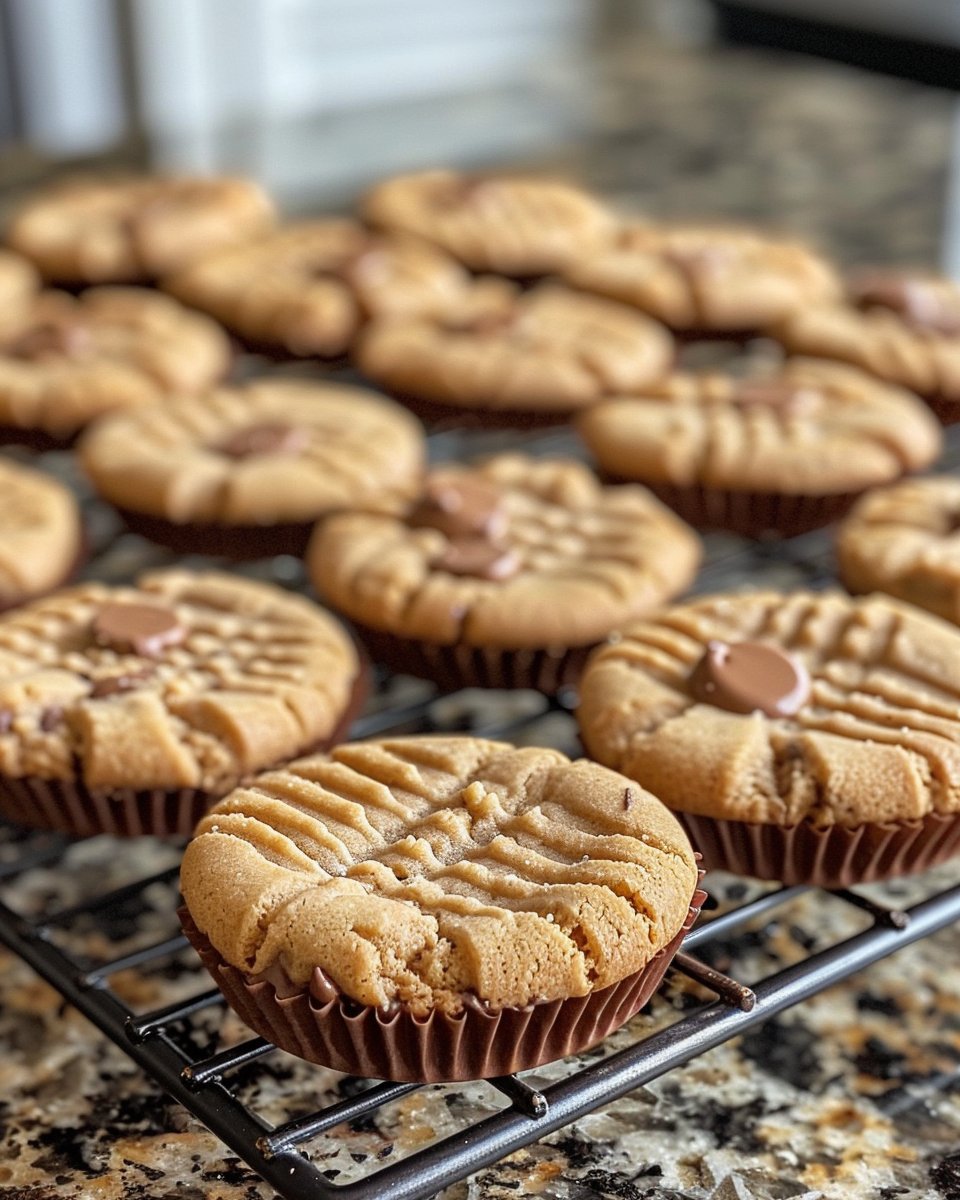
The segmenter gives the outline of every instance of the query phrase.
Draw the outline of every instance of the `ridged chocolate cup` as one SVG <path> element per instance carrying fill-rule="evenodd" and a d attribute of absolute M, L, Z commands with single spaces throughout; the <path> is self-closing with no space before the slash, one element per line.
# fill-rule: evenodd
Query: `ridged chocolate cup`
<path fill-rule="evenodd" d="M 391 1013 L 339 999 L 320 1005 L 306 990 L 280 999 L 272 982 L 252 981 L 241 971 L 225 962 L 183 907 L 179 913 L 185 934 L 230 1005 L 251 1029 L 277 1046 L 308 1061 L 353 1075 L 401 1082 L 440 1083 L 497 1077 L 532 1068 L 591 1048 L 635 1015 L 653 994 L 697 916 L 706 894 L 697 887 L 681 931 L 641 970 L 607 988 L 582 996 L 496 1011 L 466 1006 L 459 1015 L 449 1016 L 436 1010 L 420 1019 L 401 1006 Z"/>
<path fill-rule="evenodd" d="M 960 399 L 949 399 L 941 395 L 922 397 L 943 426 L 949 426 L 960 421 Z"/>
<path fill-rule="evenodd" d="M 71 434 L 56 436 L 40 429 L 10 425 L 0 425 L 0 446 L 20 446 L 38 452 L 45 452 L 72 449 L 83 430 L 79 429 Z"/>
<path fill-rule="evenodd" d="M 753 491 L 738 491 L 698 486 L 680 486 L 644 481 L 644 485 L 659 499 L 689 524 L 701 530 L 724 530 L 755 538 L 771 533 L 791 537 L 828 525 L 847 513 L 862 491 L 816 495 L 793 495 Z"/>
<path fill-rule="evenodd" d="M 923 872 L 960 853 L 960 814 L 930 814 L 916 821 L 865 824 L 855 827 L 817 826 L 805 821 L 792 826 L 718 819 L 674 810 L 707 870 L 715 869 L 790 885 L 811 885 L 832 889 Z"/>
<path fill-rule="evenodd" d="M 146 836 L 177 838 L 189 837 L 202 816 L 224 793 L 192 788 L 152 789 L 115 788 L 107 790 L 90 789 L 80 780 L 50 779 L 0 776 L 0 816 L 23 827 L 53 831 L 80 839 L 106 834 L 123 838 Z M 355 680 L 347 706 L 331 735 L 297 752 L 296 757 L 313 752 L 321 752 L 343 741 L 368 696 L 370 672 L 365 664 Z"/>
<path fill-rule="evenodd" d="M 247 561 L 284 554 L 303 557 L 315 522 L 291 522 L 266 525 L 207 523 L 180 523 L 118 507 L 116 510 L 130 531 L 182 554 L 198 554 L 240 561 Z"/>
<path fill-rule="evenodd" d="M 532 689 L 550 695 L 577 685 L 587 660 L 597 644 L 567 648 L 505 649 L 494 647 L 476 647 L 463 644 L 446 645 L 401 637 L 364 626 L 354 625 L 358 636 L 373 659 L 394 671 L 433 681 L 442 691 L 455 691 L 469 687 L 501 689 Z"/>
<path fill-rule="evenodd" d="M 389 396 L 405 407 L 426 424 L 449 426 L 467 429 L 496 429 L 519 430 L 546 428 L 569 423 L 582 409 L 563 410 L 535 409 L 523 410 L 461 406 L 432 401 L 406 393 L 386 389 Z M 384 388 L 374 383 L 370 386 Z"/>

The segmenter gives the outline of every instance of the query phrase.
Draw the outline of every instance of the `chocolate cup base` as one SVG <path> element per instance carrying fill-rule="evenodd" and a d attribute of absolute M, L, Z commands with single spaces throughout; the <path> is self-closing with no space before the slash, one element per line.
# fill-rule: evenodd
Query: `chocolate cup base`
<path fill-rule="evenodd" d="M 865 824 L 854 828 L 837 826 L 817 827 L 807 822 L 784 826 L 718 819 L 674 810 L 696 850 L 701 853 L 704 867 L 789 885 L 810 885 L 833 889 L 923 872 L 960 853 L 960 814 L 930 814 L 916 821 Z"/>
<path fill-rule="evenodd" d="M 568 648 L 504 649 L 493 647 L 475 647 L 463 644 L 445 645 L 410 639 L 354 624 L 358 636 L 373 659 L 396 672 L 430 680 L 444 691 L 455 691 L 469 687 L 500 689 L 533 689 L 549 695 L 577 686 L 587 659 L 597 644 Z"/>
<path fill-rule="evenodd" d="M 835 493 L 824 495 L 791 495 L 752 491 L 736 491 L 696 486 L 679 486 L 640 480 L 653 494 L 689 524 L 701 530 L 722 530 L 753 538 L 759 538 L 770 533 L 791 537 L 823 527 L 845 515 L 862 492 Z M 606 475 L 608 482 L 629 482 L 622 477 Z"/>
<path fill-rule="evenodd" d="M 941 395 L 925 397 L 925 401 L 942 425 L 949 426 L 960 421 L 960 398 L 947 398 Z"/>
<path fill-rule="evenodd" d="M 38 452 L 45 452 L 72 449 L 83 430 L 79 429 L 70 434 L 59 437 L 42 430 L 9 425 L 0 425 L 0 445 L 11 446 L 20 446 Z"/>
<path fill-rule="evenodd" d="M 459 406 L 426 399 L 401 392 L 388 391 L 391 398 L 402 404 L 428 425 L 441 425 L 464 429 L 500 429 L 523 430 L 545 428 L 569 423 L 579 410 L 520 410 Z"/>
<path fill-rule="evenodd" d="M 130 531 L 182 554 L 199 554 L 241 561 L 259 559 L 284 554 L 300 557 L 304 555 L 314 522 L 267 525 L 228 525 L 209 523 L 182 524 L 121 508 L 116 509 Z"/>
<path fill-rule="evenodd" d="M 349 365 L 349 343 L 339 350 L 324 354 L 317 351 L 302 353 L 296 353 L 278 342 L 247 337 L 231 329 L 227 329 L 235 354 L 257 357 L 272 365 L 281 366 L 292 364 L 308 365 L 315 363 L 324 367 L 345 367 Z"/>
<path fill-rule="evenodd" d="M 23 827 L 57 832 L 79 839 L 108 834 L 123 838 L 146 836 L 177 838 L 190 836 L 201 817 L 224 793 L 192 788 L 166 789 L 115 788 L 107 790 L 91 790 L 82 781 L 0 776 L 0 817 Z M 326 750 L 344 739 L 366 700 L 370 685 L 370 670 L 364 665 L 354 682 L 346 708 L 331 733 L 314 744 L 296 752 L 291 758 Z"/>
<path fill-rule="evenodd" d="M 272 982 L 252 981 L 240 970 L 226 963 L 183 908 L 179 913 L 185 934 L 229 1004 L 252 1030 L 286 1051 L 316 1064 L 362 1077 L 405 1082 L 440 1083 L 497 1077 L 532 1068 L 591 1048 L 635 1015 L 653 995 L 697 915 L 706 895 L 697 887 L 682 929 L 641 970 L 607 988 L 576 997 L 517 1008 L 489 1010 L 469 1006 L 454 1018 L 438 1011 L 419 1019 L 400 1006 L 394 1013 L 340 999 L 321 1005 L 306 990 L 278 999 Z"/>

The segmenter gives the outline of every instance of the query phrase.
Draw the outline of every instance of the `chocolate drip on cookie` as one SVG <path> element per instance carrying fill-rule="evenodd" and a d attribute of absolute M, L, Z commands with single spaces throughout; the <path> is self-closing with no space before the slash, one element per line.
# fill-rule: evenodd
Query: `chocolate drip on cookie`
<path fill-rule="evenodd" d="M 166 647 L 177 644 L 185 638 L 186 631 L 173 611 L 159 606 L 133 603 L 107 603 L 102 605 L 93 622 L 93 634 L 96 642 L 119 653 L 133 653 L 142 657 L 154 658 L 159 656 Z"/>
<path fill-rule="evenodd" d="M 810 696 L 810 680 L 807 670 L 798 659 L 773 645 L 748 641 L 733 643 L 714 640 L 708 643 L 706 650 L 692 672 L 689 682 L 691 691 L 697 700 L 734 713 L 745 714 L 758 711 L 769 717 L 781 717 L 795 715 Z"/>
<path fill-rule="evenodd" d="M 434 478 L 427 482 L 422 498 L 408 515 L 407 520 L 412 527 L 427 527 L 437 529 L 451 539 L 466 537 L 480 537 L 495 538 L 502 533 L 505 523 L 505 515 L 502 509 L 500 490 L 481 479 L 454 479 Z"/>
<path fill-rule="evenodd" d="M 470 576 L 493 581 L 501 581 L 512 577 L 519 571 L 521 564 L 518 555 L 512 550 L 484 537 L 466 537 L 452 540 L 438 558 L 433 561 L 432 566 L 458 576 Z"/>
<path fill-rule="evenodd" d="M 450 540 L 430 565 L 458 576 L 467 576 L 494 581 L 503 581 L 515 575 L 521 569 L 521 561 L 516 552 L 503 544 L 506 521 L 500 490 L 479 478 L 444 479 L 436 478 L 428 482 L 424 496 L 407 518 L 411 526 L 435 528 Z"/>

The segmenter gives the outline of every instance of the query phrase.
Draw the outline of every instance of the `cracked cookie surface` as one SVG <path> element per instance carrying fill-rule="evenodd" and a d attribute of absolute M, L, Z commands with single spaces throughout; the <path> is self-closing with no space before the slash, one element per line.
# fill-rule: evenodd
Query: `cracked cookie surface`
<path fill-rule="evenodd" d="M 681 928 L 698 878 L 693 852 L 676 819 L 655 798 L 616 773 L 584 760 L 572 762 L 559 752 L 462 737 L 411 737 L 348 745 L 261 776 L 224 799 L 201 821 L 184 857 L 181 880 L 184 899 L 196 924 L 229 963 L 255 975 L 279 965 L 295 984 L 307 985 L 317 967 L 343 995 L 365 1005 L 402 1004 L 416 1013 L 458 1012 L 469 995 L 496 1008 L 588 994 L 640 970 Z"/>
<path fill-rule="evenodd" d="M 665 610 L 655 618 L 629 626 L 618 641 L 595 652 L 583 674 L 578 722 L 589 754 L 652 789 L 670 808 L 727 820 L 793 825 L 800 821 L 854 827 L 870 822 L 913 821 L 931 813 L 960 812 L 960 631 L 911 606 L 883 597 L 853 599 L 836 593 L 759 593 L 718 595 Z M 790 714 L 771 717 L 704 701 L 697 665 L 716 647 L 758 644 L 781 651 L 808 679 L 806 696 L 801 691 Z"/>
<path fill-rule="evenodd" d="M 60 291 L 43 291 L 32 304 L 27 318 L 6 336 L 0 335 L 0 425 L 44 433 L 58 439 L 68 438 L 103 413 L 154 403 L 176 393 L 194 393 L 210 386 L 226 373 L 231 356 L 226 336 L 212 320 L 146 288 L 95 287 L 76 297 Z"/>
<path fill-rule="evenodd" d="M 828 263 L 802 244 L 741 227 L 677 226 L 636 223 L 623 226 L 608 243 L 573 261 L 563 275 L 571 285 L 632 305 L 677 331 L 740 332 L 762 328 L 809 303 L 830 300 L 839 294 L 839 280 Z"/>
<path fill-rule="evenodd" d="M 241 241 L 271 226 L 275 218 L 273 203 L 254 181 L 227 177 L 147 177 L 68 179 L 32 196 L 13 218 L 6 235 L 11 246 L 34 262 L 46 279 L 63 284 L 148 282 L 219 246 Z"/>
<path fill-rule="evenodd" d="M 853 367 L 812 359 L 789 360 L 777 374 L 745 378 L 716 374 L 678 374 L 636 396 L 613 398 L 589 409 L 578 420 L 578 428 L 601 467 L 614 476 L 647 482 L 814 495 L 851 491 L 889 482 L 932 463 L 943 443 L 937 423 L 915 396 L 879 382 Z"/>
<path fill-rule="evenodd" d="M 697 536 L 641 487 L 603 487 L 585 466 L 570 460 L 537 460 L 507 453 L 476 467 L 443 464 L 429 473 L 423 497 L 400 516 L 347 513 L 329 518 L 316 532 L 307 559 L 314 585 L 333 607 L 368 627 L 434 643 L 517 648 L 587 645 L 603 637 L 625 620 L 655 607 L 691 583 L 701 555 Z M 424 512 L 425 507 L 447 505 L 447 511 Z"/>
<path fill-rule="evenodd" d="M 0 618 L 0 774 L 15 778 L 79 780 L 92 790 L 199 788 L 219 795 L 253 772 L 304 752 L 334 731 L 346 707 L 360 666 L 352 642 L 336 620 L 311 602 L 270 585 L 221 574 L 170 570 L 144 575 L 135 586 L 110 587 L 92 582 L 64 590 Z"/>
<path fill-rule="evenodd" d="M 475 411 L 565 413 L 593 404 L 608 395 L 632 391 L 660 379 L 668 370 L 673 357 L 673 341 L 664 327 L 623 304 L 575 292 L 561 285 L 543 284 L 526 293 L 493 291 L 489 302 L 466 302 L 435 319 L 393 317 L 373 321 L 359 336 L 356 361 L 365 375 L 401 397 Z"/>
<path fill-rule="evenodd" d="M 613 225 L 612 215 L 599 200 L 566 182 L 530 177 L 471 176 L 450 170 L 431 170 L 390 178 L 370 190 L 362 204 L 363 217 L 375 226 L 416 234 L 438 244 L 473 270 L 497 272 L 509 276 L 525 277 L 554 272 L 599 242 Z"/>
<path fill-rule="evenodd" d="M 426 450 L 420 424 L 401 407 L 374 393 L 357 388 L 291 380 L 272 380 L 212 391 L 196 397 L 177 397 L 164 404 L 114 416 L 87 434 L 81 445 L 81 460 L 99 494 L 121 508 L 177 522 L 262 525 L 311 521 L 329 511 L 349 507 L 392 512 L 418 489 Z"/>
<path fill-rule="evenodd" d="M 0 524 L 0 609 L 5 609 L 59 585 L 71 572 L 81 553 L 82 526 L 78 505 L 69 489 L 46 473 L 26 467 L 6 458 L 0 458 L 0 511 L 4 515 Z"/>
<path fill-rule="evenodd" d="M 368 317 L 393 313 L 438 315 L 462 300 L 471 287 L 471 276 L 457 261 L 426 241 L 406 235 L 377 234 L 349 219 L 297 222 L 250 242 L 203 257 L 163 282 L 163 287 L 181 300 L 213 316 L 252 345 L 296 356 L 336 357 L 345 353 Z"/>

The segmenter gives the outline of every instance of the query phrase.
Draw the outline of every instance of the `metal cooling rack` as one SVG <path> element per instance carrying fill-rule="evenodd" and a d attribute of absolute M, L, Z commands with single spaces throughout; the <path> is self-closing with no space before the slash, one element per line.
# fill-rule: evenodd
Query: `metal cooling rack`
<path fill-rule="evenodd" d="M 366 1175 L 338 1186 L 309 1155 L 308 1143 L 370 1117 L 383 1107 L 418 1089 L 419 1085 L 350 1081 L 339 1089 L 344 1098 L 314 1111 L 306 1088 L 302 1115 L 274 1126 L 244 1101 L 237 1080 L 261 1069 L 277 1049 L 256 1037 L 210 1054 L 210 1034 L 199 1027 L 225 1007 L 194 955 L 191 961 L 197 989 L 191 997 L 148 1012 L 134 1012 L 110 984 L 116 975 L 153 968 L 177 956 L 192 956 L 177 922 L 176 866 L 66 906 L 27 913 L 0 901 L 0 942 L 18 955 L 287 1200 L 421 1200 L 528 1145 L 874 963 L 960 919 L 960 885 L 937 891 L 904 911 L 849 890 L 829 892 L 794 887 L 765 892 L 719 915 L 706 914 L 686 939 L 670 973 L 686 977 L 712 996 L 665 1027 L 599 1059 L 594 1053 L 560 1079 L 539 1088 L 515 1075 L 489 1081 L 491 1096 L 506 1103 L 499 1109 L 397 1161 L 383 1162 L 371 1155 Z M 852 907 L 866 916 L 867 928 L 747 985 L 717 971 L 696 956 L 697 951 L 721 940 L 735 946 L 737 935 L 811 890 L 816 905 Z M 741 585 L 824 586 L 832 581 L 829 535 L 816 533 L 786 542 L 754 543 L 719 535 L 707 537 L 707 558 L 695 590 L 704 592 Z M 464 728 L 464 712 L 477 704 L 476 694 L 438 697 L 430 687 L 384 679 L 372 705 L 353 727 L 353 737 Z M 564 702 L 532 697 L 532 707 L 493 692 L 481 699 L 481 716 L 466 726 L 475 734 L 519 741 L 548 741 L 568 751 L 576 747 L 573 720 Z M 168 930 L 157 940 L 110 960 L 92 960 L 70 940 L 82 922 L 136 909 L 147 893 L 160 894 Z M 169 560 L 167 555 L 122 532 L 109 513 L 87 498 L 86 507 L 95 554 L 86 574 L 114 580 Z M 0 827 L 0 887 L 57 863 L 68 849 L 63 838 Z M 430 438 L 435 459 L 503 447 L 489 436 L 440 432 Z M 303 586 L 302 572 L 295 560 L 277 559 L 248 569 L 290 586 Z M 533 453 L 569 452 L 573 445 L 566 433 L 519 439 Z M 83 491 L 68 455 L 48 455 L 45 464 Z M 955 437 L 939 469 L 958 469 L 960 444 Z"/>

